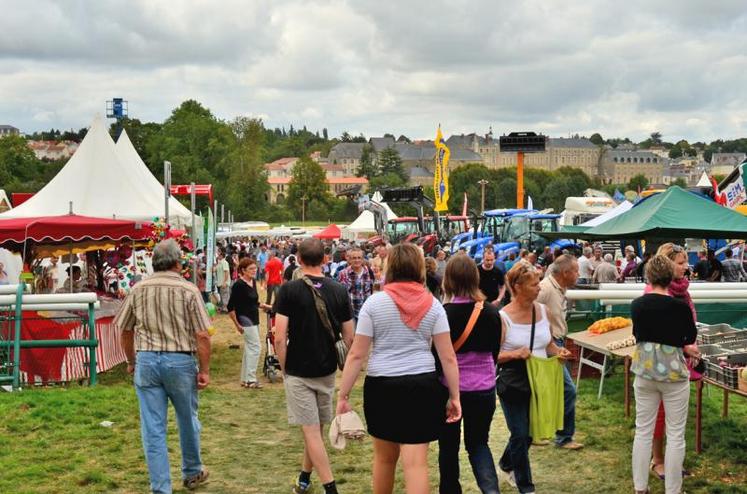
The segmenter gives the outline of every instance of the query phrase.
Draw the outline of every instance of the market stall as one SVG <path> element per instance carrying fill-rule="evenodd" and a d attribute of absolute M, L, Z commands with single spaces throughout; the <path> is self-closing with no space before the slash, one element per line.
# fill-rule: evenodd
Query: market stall
<path fill-rule="evenodd" d="M 58 300 L 56 293 L 93 295 L 96 305 L 90 308 L 63 306 L 26 306 L 18 316 L 1 307 L 0 341 L 5 343 L 0 352 L 0 367 L 19 369 L 21 382 L 48 382 L 78 380 L 90 376 L 92 366 L 101 373 L 124 361 L 125 357 L 119 345 L 119 335 L 112 321 L 121 304 L 120 298 L 136 277 L 143 274 L 143 266 L 135 260 L 134 244 L 150 242 L 154 229 L 151 223 L 71 215 L 0 220 L 0 246 L 23 254 L 27 272 L 21 276 L 31 281 L 25 291 L 35 290 L 50 295 L 32 295 Z M 87 284 L 81 275 L 70 280 L 67 288 L 54 289 L 43 282 L 46 272 L 38 263 L 40 257 L 61 256 L 72 266 L 78 266 L 79 254 L 85 254 L 88 262 L 85 268 Z M 24 345 L 31 345 L 18 350 L 20 357 L 17 365 L 8 364 L 16 355 L 6 349 L 15 331 L 15 320 L 19 319 L 20 339 Z M 97 343 L 94 350 L 72 344 L 85 338 Z M 50 340 L 58 342 L 70 341 L 70 346 L 61 345 L 46 346 L 43 342 Z M 95 332 L 88 331 L 92 325 Z"/>

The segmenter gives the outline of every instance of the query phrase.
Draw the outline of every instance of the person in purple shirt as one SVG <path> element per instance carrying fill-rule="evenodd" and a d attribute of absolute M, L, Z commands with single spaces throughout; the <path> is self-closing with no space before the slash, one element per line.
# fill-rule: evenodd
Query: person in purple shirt
<path fill-rule="evenodd" d="M 484 303 L 473 328 L 461 345 L 455 348 L 458 363 L 463 416 L 461 421 L 445 425 L 439 440 L 439 462 L 440 478 L 439 493 L 444 494 L 461 494 L 462 490 L 459 481 L 459 454 L 462 420 L 465 424 L 464 441 L 475 478 L 482 493 L 499 494 L 499 486 L 497 473 L 488 441 L 490 427 L 496 407 L 495 389 L 496 361 L 500 349 L 501 333 L 501 319 L 497 307 L 487 302 L 479 287 L 480 278 L 476 264 L 464 252 L 451 257 L 446 266 L 443 284 L 444 297 L 447 302 L 444 306 L 450 327 L 452 343 L 458 345 L 477 303 Z"/>

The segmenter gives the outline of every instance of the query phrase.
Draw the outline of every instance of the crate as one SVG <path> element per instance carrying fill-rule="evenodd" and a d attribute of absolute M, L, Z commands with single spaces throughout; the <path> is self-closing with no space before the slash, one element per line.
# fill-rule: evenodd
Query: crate
<path fill-rule="evenodd" d="M 723 341 L 738 340 L 747 340 L 747 330 L 743 329 L 734 328 L 728 324 L 722 323 L 723 324 L 705 325 L 699 328 L 697 339 L 698 344 L 717 344 Z"/>
<path fill-rule="evenodd" d="M 706 376 L 730 389 L 739 389 L 739 381 L 742 368 L 747 367 L 747 353 L 736 353 L 715 357 L 710 357 L 705 359 L 706 365 Z M 721 362 L 725 362 L 724 366 L 720 365 Z"/>

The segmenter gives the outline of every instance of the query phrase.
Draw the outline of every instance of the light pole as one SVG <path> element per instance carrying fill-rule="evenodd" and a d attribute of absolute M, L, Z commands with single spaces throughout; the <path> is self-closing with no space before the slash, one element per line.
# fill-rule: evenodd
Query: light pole
<path fill-rule="evenodd" d="M 305 194 L 301 197 L 302 203 L 302 226 L 305 227 L 305 206 L 306 196 Z"/>
<path fill-rule="evenodd" d="M 484 214 L 485 208 L 485 186 L 490 182 L 486 179 L 482 179 L 478 181 L 478 183 L 481 187 L 481 212 L 483 212 Z"/>

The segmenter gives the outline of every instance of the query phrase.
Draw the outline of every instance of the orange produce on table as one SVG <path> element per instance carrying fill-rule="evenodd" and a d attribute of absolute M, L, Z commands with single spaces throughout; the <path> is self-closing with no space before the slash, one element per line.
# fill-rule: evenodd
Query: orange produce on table
<path fill-rule="evenodd" d="M 632 319 L 621 317 L 612 317 L 610 318 L 602 319 L 595 322 L 588 328 L 589 332 L 593 334 L 601 334 L 626 327 L 632 325 Z"/>

